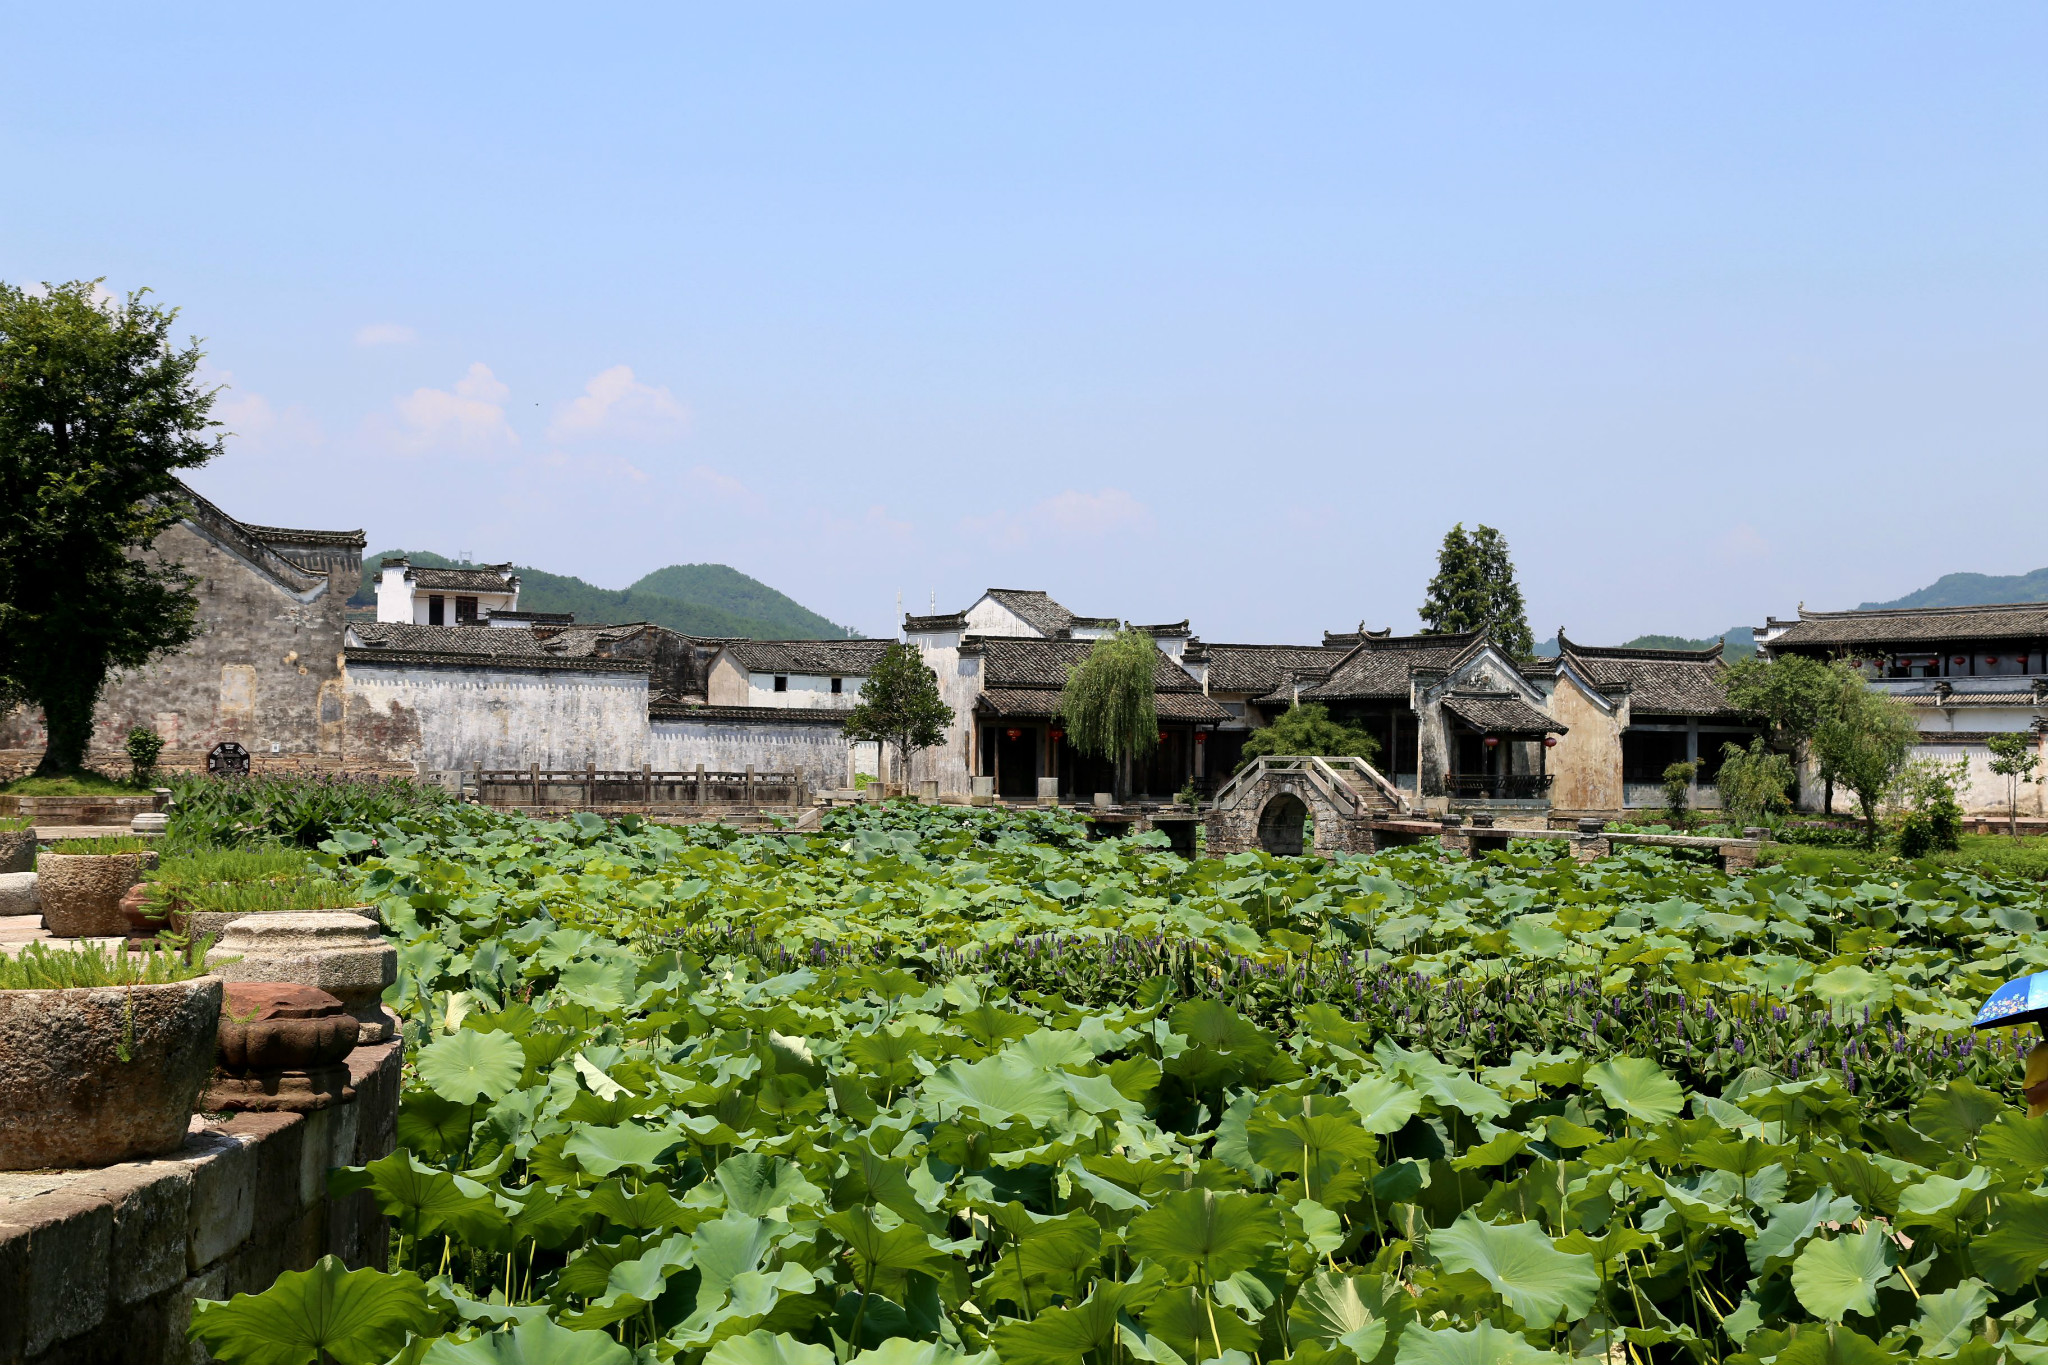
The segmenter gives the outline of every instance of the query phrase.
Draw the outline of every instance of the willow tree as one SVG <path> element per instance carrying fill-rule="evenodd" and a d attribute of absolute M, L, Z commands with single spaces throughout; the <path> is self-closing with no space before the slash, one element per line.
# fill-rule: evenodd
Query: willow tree
<path fill-rule="evenodd" d="M 65 773 L 82 769 L 92 734 L 94 709 L 110 669 L 136 667 L 195 638 L 198 627 L 194 576 L 150 555 L 150 546 L 183 512 L 178 471 L 203 464 L 220 451 L 209 414 L 215 395 L 196 380 L 201 356 L 196 340 L 180 350 L 170 340 L 176 311 L 152 306 L 140 292 L 118 303 L 103 298 L 95 281 L 78 281 L 33 291 L 0 282 L 0 706 L 22 700 L 41 706 L 49 739 L 38 772 Z"/>
<path fill-rule="evenodd" d="M 1115 765 L 1118 800 L 1129 795 L 1131 761 L 1156 749 L 1159 725 L 1154 698 L 1158 654 L 1154 641 L 1146 632 L 1129 627 L 1096 640 L 1087 655 L 1069 668 L 1060 709 L 1069 740 L 1079 752 L 1105 758 Z"/>

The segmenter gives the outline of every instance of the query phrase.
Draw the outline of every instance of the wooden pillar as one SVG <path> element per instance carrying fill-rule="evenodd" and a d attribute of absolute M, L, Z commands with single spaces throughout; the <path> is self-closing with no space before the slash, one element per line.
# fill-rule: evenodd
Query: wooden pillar
<path fill-rule="evenodd" d="M 642 797 L 643 803 L 652 806 L 652 787 L 651 764 L 644 761 L 642 771 L 643 778 L 642 787 Z"/>
<path fill-rule="evenodd" d="M 538 765 L 530 762 L 529 769 L 530 795 L 530 803 L 535 806 L 540 805 L 541 801 L 540 791 L 541 787 Z"/>
<path fill-rule="evenodd" d="M 586 767 L 585 798 L 584 805 L 589 806 L 596 806 L 595 795 L 596 773 L 594 762 L 587 762 Z"/>
<path fill-rule="evenodd" d="M 755 803 L 755 770 L 753 765 L 750 763 L 745 766 L 744 775 L 744 803 L 751 806 Z"/>
<path fill-rule="evenodd" d="M 799 764 L 794 771 L 794 787 L 792 793 L 792 805 L 800 807 L 804 805 L 805 768 Z"/>
<path fill-rule="evenodd" d="M 694 804 L 702 805 L 706 802 L 705 779 L 705 766 L 700 762 L 695 768 L 695 776 L 693 792 Z"/>

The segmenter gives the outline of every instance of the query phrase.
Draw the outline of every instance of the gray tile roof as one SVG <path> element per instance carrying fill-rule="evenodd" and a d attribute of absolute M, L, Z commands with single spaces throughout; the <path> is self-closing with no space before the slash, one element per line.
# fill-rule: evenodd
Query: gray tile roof
<path fill-rule="evenodd" d="M 1210 692 L 1244 693 L 1256 696 L 1267 694 L 1299 677 L 1319 681 L 1345 656 L 1346 649 L 1317 646 L 1225 644 L 1205 645 L 1209 662 L 1208 683 Z"/>
<path fill-rule="evenodd" d="M 1410 696 L 1410 676 L 1417 670 L 1441 671 L 1447 668 L 1480 637 L 1479 631 L 1401 636 L 1369 636 L 1359 641 L 1333 666 L 1327 679 L 1301 691 L 1302 701 L 1327 702 L 1345 700 L 1405 700 Z M 1281 701 L 1290 700 L 1292 695 L 1276 698 Z"/>
<path fill-rule="evenodd" d="M 1089 640 L 1038 639 L 1023 637 L 993 637 L 969 636 L 967 643 L 983 658 L 983 688 L 1014 686 L 1063 688 L 1070 668 L 1087 656 L 1094 642 Z M 1200 685 L 1163 652 L 1154 650 L 1154 687 L 1157 692 L 1200 692 Z"/>
<path fill-rule="evenodd" d="M 818 641 L 771 641 L 731 640 L 724 643 L 725 651 L 741 666 L 751 673 L 782 674 L 864 676 L 872 671 L 891 642 L 882 640 Z"/>
<path fill-rule="evenodd" d="M 1800 619 L 1763 645 L 1768 651 L 1893 646 L 2021 639 L 2048 640 L 2048 602 L 1980 606 L 1833 612 L 1800 612 Z"/>
<path fill-rule="evenodd" d="M 975 708 L 979 713 L 1000 718 L 1049 719 L 1060 716 L 1063 691 L 1055 688 L 996 688 L 985 689 L 976 699 Z M 1154 694 L 1155 711 L 1162 721 L 1220 722 L 1230 717 L 1223 707 L 1198 692 L 1159 692 Z"/>
<path fill-rule="evenodd" d="M 422 589 L 450 592 L 484 592 L 499 593 L 512 591 L 517 580 L 510 572 L 512 564 L 448 568 L 408 567 L 408 576 Z"/>
<path fill-rule="evenodd" d="M 1620 647 L 1592 647 L 1570 642 L 1560 630 L 1560 662 L 1590 680 L 1599 691 L 1617 700 L 1628 695 L 1634 714 L 1669 714 L 1699 717 L 1737 715 L 1724 693 L 1725 668 L 1719 643 L 1699 650 L 1666 650 Z"/>
<path fill-rule="evenodd" d="M 616 672 L 646 672 L 645 661 L 596 657 L 589 648 L 579 648 L 580 640 L 561 643 L 542 639 L 532 630 L 485 626 L 439 626 L 362 621 L 349 624 L 345 657 L 348 663 L 428 663 L 448 665 L 528 667 Z"/>
<path fill-rule="evenodd" d="M 734 706 L 682 703 L 664 699 L 649 703 L 649 719 L 655 721 L 693 721 L 766 725 L 789 725 L 819 728 L 838 728 L 843 726 L 846 714 L 844 710 L 808 707 Z"/>
<path fill-rule="evenodd" d="M 366 539 L 362 530 L 334 531 L 272 527 L 243 523 L 243 529 L 256 538 L 268 544 L 281 544 L 295 547 L 320 546 L 360 550 L 366 546 Z"/>
<path fill-rule="evenodd" d="M 1004 606 L 1047 638 L 1055 638 L 1064 635 L 1076 620 L 1075 614 L 1054 600 L 1045 591 L 990 588 L 984 594 Z"/>
<path fill-rule="evenodd" d="M 1513 693 L 1454 693 L 1444 700 L 1443 707 L 1483 733 L 1501 735 L 1537 735 L 1566 732 L 1566 728 Z"/>

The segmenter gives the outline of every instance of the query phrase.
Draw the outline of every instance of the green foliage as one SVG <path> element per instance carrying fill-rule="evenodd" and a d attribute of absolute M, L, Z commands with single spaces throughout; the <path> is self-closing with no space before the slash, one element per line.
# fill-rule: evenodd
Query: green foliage
<path fill-rule="evenodd" d="M 47 850 L 52 854 L 79 856 L 96 856 L 143 853 L 151 848 L 152 840 L 132 835 L 103 835 L 55 840 Z"/>
<path fill-rule="evenodd" d="M 1920 733 L 1910 706 L 1896 698 L 1869 688 L 1853 670 L 1842 670 L 1834 710 L 1813 733 L 1812 750 L 1823 774 L 1855 794 L 1861 807 L 1868 841 L 1874 844 L 1879 832 L 1879 806 L 1904 769 Z"/>
<path fill-rule="evenodd" d="M 164 744 L 162 736 L 152 729 L 145 727 L 133 727 L 128 733 L 124 748 L 130 764 L 130 782 L 138 788 L 148 787 L 154 782 L 157 766 Z"/>
<path fill-rule="evenodd" d="M 1960 849 L 1962 833 L 1962 812 L 1958 799 L 1959 788 L 1968 780 L 1968 760 L 1949 762 L 1936 759 L 1920 759 L 1908 763 L 1894 787 L 1893 798 L 1905 807 L 1898 838 L 1901 855 L 1915 859 Z"/>
<path fill-rule="evenodd" d="M 1723 675 L 1723 686 L 1731 705 L 1769 724 L 1775 745 L 1789 750 L 1802 760 L 1820 726 L 1836 713 L 1838 701 L 1849 678 L 1861 687 L 1861 675 L 1846 665 L 1825 663 L 1794 654 L 1771 662 L 1755 656 L 1732 664 Z"/>
<path fill-rule="evenodd" d="M 1470 863 L 1418 848 L 1363 858 L 1175 858 L 1158 835 L 1090 842 L 1055 811 L 1034 820 L 904 805 L 836 811 L 815 835 L 533 819 L 456 806 L 390 829 L 347 870 L 403 943 L 393 1003 L 418 1047 L 399 1116 L 403 1152 L 332 1177 L 336 1195 L 366 1190 L 400 1233 L 390 1280 L 425 1274 L 430 1309 L 408 1360 L 661 1359 L 696 1365 L 1082 1365 L 1296 1359 L 1304 1365 L 1611 1359 L 1981 1358 L 2036 1341 L 2030 1279 L 2048 1255 L 2048 1120 L 2028 1120 L 2006 1098 L 2018 1054 L 1960 1033 L 1969 1010 L 2007 976 L 2048 964 L 2041 886 L 1972 873 L 1723 872 L 1643 850 L 1583 865 L 1533 842 Z"/>
<path fill-rule="evenodd" d="M 49 741 L 38 771 L 61 775 L 81 770 L 92 733 L 92 714 L 109 669 L 136 667 L 193 639 L 198 629 L 192 574 L 142 553 L 183 512 L 178 472 L 204 464 L 221 449 L 209 414 L 216 392 L 199 387 L 197 340 L 180 351 L 170 343 L 176 312 L 156 307 L 139 291 L 119 303 L 97 301 L 97 281 L 74 281 L 33 291 L 0 282 L 0 713 L 22 699 L 42 707 Z"/>
<path fill-rule="evenodd" d="M 1440 549 L 1437 572 L 1429 584 L 1419 615 L 1430 633 L 1450 633 L 1487 629 L 1496 644 L 1513 657 L 1529 657 L 1534 642 L 1526 618 L 1526 608 L 1504 537 L 1495 529 L 1481 524 L 1468 534 L 1459 522 L 1445 537 Z"/>
<path fill-rule="evenodd" d="M 200 1301 L 194 1308 L 189 1334 L 227 1365 L 306 1365 L 331 1359 L 341 1365 L 380 1365 L 405 1344 L 409 1332 L 430 1332 L 441 1326 L 444 1316 L 430 1305 L 426 1288 L 410 1273 L 384 1274 L 371 1269 L 347 1270 L 338 1258 L 328 1254 L 309 1271 L 286 1271 L 260 1295 L 239 1294 L 227 1302 Z M 481 1359 L 513 1359 L 517 1357 L 477 1357 Z"/>
<path fill-rule="evenodd" d="M 1723 811 L 1739 826 L 1774 823 L 1791 809 L 1791 791 L 1797 777 L 1789 756 L 1768 749 L 1762 736 L 1757 736 L 1746 749 L 1733 743 L 1723 744 L 1723 760 L 1715 780 Z"/>
<path fill-rule="evenodd" d="M 2034 775 L 2041 766 L 2039 735 L 2029 732 L 1996 734 L 1987 738 L 1986 745 L 1991 755 L 1990 768 L 1994 774 L 2005 778 L 2007 782 L 2009 806 L 2009 833 L 2017 839 L 2017 817 L 2018 789 L 2021 784 L 2040 781 Z"/>
<path fill-rule="evenodd" d="M 889 644 L 862 685 L 857 703 L 845 714 L 844 729 L 848 740 L 888 742 L 897 750 L 900 774 L 908 775 L 910 761 L 915 752 L 941 744 L 955 716 L 940 694 L 937 677 L 916 648 L 902 642 Z"/>
<path fill-rule="evenodd" d="M 1363 729 L 1331 720 L 1327 707 L 1317 703 L 1292 705 L 1269 725 L 1258 730 L 1246 741 L 1240 766 L 1264 754 L 1299 756 L 1352 756 L 1374 763 L 1379 755 L 1378 741 Z"/>
<path fill-rule="evenodd" d="M 1666 817 L 1673 826 L 1683 830 L 1689 822 L 1690 791 L 1699 771 L 1696 761 L 1681 761 L 1667 765 L 1661 775 Z"/>
<path fill-rule="evenodd" d="M 122 779 L 114 779 L 96 772 L 82 770 L 76 772 L 57 774 L 30 774 L 0 786 L 0 794 L 31 796 L 133 796 L 148 791 Z"/>
<path fill-rule="evenodd" d="M 110 951 L 90 942 L 75 948 L 53 949 L 40 942 L 28 942 L 12 957 L 0 952 L 0 989 L 19 990 L 63 989 L 108 986 L 167 984 L 206 975 L 205 954 L 212 941 L 208 937 L 182 950 L 159 946 L 132 952 L 124 941 Z"/>
<path fill-rule="evenodd" d="M 1106 758 L 1117 764 L 1119 796 L 1128 783 L 1125 775 L 1129 760 L 1150 753 L 1158 744 L 1158 722 L 1155 698 L 1158 656 L 1155 643 L 1147 633 L 1128 627 L 1095 640 L 1086 656 L 1070 668 L 1061 700 L 1061 712 L 1069 742 L 1082 753 Z"/>
<path fill-rule="evenodd" d="M 186 847 L 282 842 L 312 848 L 342 828 L 373 828 L 404 818 L 416 818 L 454 803 L 452 797 L 441 789 L 403 779 L 337 774 L 282 774 L 227 778 L 182 773 L 172 779 L 173 804 L 167 833 L 171 843 Z"/>

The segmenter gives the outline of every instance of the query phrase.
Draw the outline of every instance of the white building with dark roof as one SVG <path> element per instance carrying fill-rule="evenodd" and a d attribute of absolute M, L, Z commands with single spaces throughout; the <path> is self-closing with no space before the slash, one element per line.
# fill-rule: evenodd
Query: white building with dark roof
<path fill-rule="evenodd" d="M 493 612 L 517 612 L 520 580 L 511 570 L 512 564 L 441 567 L 415 566 L 405 557 L 382 559 L 376 589 L 378 622 L 427 626 L 451 626 L 486 623 Z"/>

